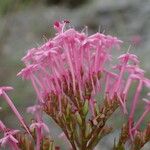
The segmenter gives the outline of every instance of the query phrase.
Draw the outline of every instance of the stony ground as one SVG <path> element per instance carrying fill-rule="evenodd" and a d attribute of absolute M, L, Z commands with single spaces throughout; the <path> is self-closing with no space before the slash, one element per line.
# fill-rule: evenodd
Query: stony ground
<path fill-rule="evenodd" d="M 69 9 L 64 7 L 58 6 L 49 7 L 42 5 L 32 6 L 4 16 L 0 18 L 0 84 L 6 85 L 7 83 L 15 88 L 12 98 L 16 99 L 15 104 L 19 107 L 20 111 L 26 111 L 21 104 L 24 103 L 25 107 L 29 105 L 29 103 L 33 103 L 34 98 L 33 94 L 31 87 L 29 83 L 22 82 L 21 79 L 16 78 L 16 73 L 23 67 L 19 59 L 24 55 L 26 50 L 30 48 L 35 47 L 40 44 L 45 40 L 44 36 L 48 38 L 54 34 L 52 27 L 53 22 L 56 20 L 68 19 L 77 29 L 82 30 L 85 25 L 89 26 L 89 33 L 97 32 L 100 29 L 101 32 L 105 31 L 106 34 L 111 34 L 120 37 L 120 39 L 124 41 L 123 48 L 125 52 L 131 43 L 131 51 L 137 54 L 141 59 L 142 66 L 148 71 L 147 75 L 150 75 L 149 59 L 150 55 L 150 0 L 126 0 L 122 1 L 118 0 L 91 0 L 87 4 L 75 9 Z M 103 150 L 108 150 L 109 148 L 105 145 L 112 145 L 112 138 L 119 132 L 115 132 L 115 133 L 102 142 Z M 12 117 L 8 110 L 4 108 L 3 112 L 5 115 L 9 114 L 9 119 L 4 118 L 5 122 L 14 126 L 18 123 L 16 121 L 12 122 Z M 149 150 L 146 147 L 142 150 Z M 1 104 L 6 107 L 5 103 Z"/>

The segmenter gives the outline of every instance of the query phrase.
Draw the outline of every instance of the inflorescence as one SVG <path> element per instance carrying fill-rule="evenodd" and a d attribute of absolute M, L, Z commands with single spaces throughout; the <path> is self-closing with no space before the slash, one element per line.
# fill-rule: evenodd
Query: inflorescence
<path fill-rule="evenodd" d="M 125 149 L 125 144 L 129 143 L 132 150 L 140 150 L 150 139 L 150 124 L 142 131 L 140 127 L 145 117 L 150 111 L 150 101 L 144 97 L 145 108 L 143 113 L 138 120 L 134 119 L 137 108 L 140 98 L 143 87 L 150 88 L 150 80 L 144 76 L 145 72 L 139 66 L 140 62 L 137 56 L 128 52 L 119 56 L 115 65 L 111 65 L 113 61 L 112 52 L 113 49 L 119 50 L 122 41 L 115 37 L 109 35 L 105 35 L 101 33 L 97 33 L 90 36 L 83 32 L 79 32 L 72 28 L 68 28 L 66 27 L 69 21 L 65 21 L 61 22 L 55 22 L 54 27 L 57 32 L 56 35 L 41 46 L 28 50 L 27 54 L 22 59 L 26 67 L 17 74 L 26 80 L 30 80 L 37 95 L 37 99 L 35 105 L 27 109 L 27 112 L 31 113 L 34 117 L 30 126 L 26 124 L 23 118 L 14 105 L 12 101 L 8 96 L 6 92 L 13 89 L 10 87 L 0 87 L 0 95 L 4 98 L 19 120 L 22 126 L 26 130 L 22 131 L 9 129 L 0 120 L 0 131 L 4 133 L 4 137 L 0 139 L 0 146 L 2 147 L 6 145 L 10 146 L 13 150 L 58 150 L 61 148 L 55 145 L 54 142 L 49 134 L 49 129 L 43 120 L 43 113 L 45 113 L 56 122 L 57 125 L 63 130 L 61 135 L 66 137 L 70 144 L 69 148 L 75 150 L 93 150 L 94 148 L 103 137 L 113 131 L 113 127 L 108 124 L 107 121 L 115 111 L 116 109 L 120 108 L 123 114 L 128 117 L 128 121 L 122 125 L 122 128 L 118 142 L 114 144 L 113 150 Z M 129 98 L 129 92 L 134 83 L 136 83 L 135 92 L 133 92 L 133 96 Z M 127 102 L 131 100 L 131 106 L 127 107 Z M 96 98 L 100 96 L 102 98 Z"/>

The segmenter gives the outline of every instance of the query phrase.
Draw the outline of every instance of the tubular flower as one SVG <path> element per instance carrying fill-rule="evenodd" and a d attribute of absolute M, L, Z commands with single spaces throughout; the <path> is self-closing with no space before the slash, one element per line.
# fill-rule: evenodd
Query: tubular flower
<path fill-rule="evenodd" d="M 144 98 L 143 100 L 145 103 L 145 110 L 139 119 L 136 124 L 133 128 L 132 130 L 138 130 L 138 129 L 145 117 L 150 111 L 150 101 L 149 100 Z"/>
<path fill-rule="evenodd" d="M 12 101 L 6 93 L 5 91 L 14 89 L 11 87 L 0 87 L 0 96 L 4 97 L 5 100 L 12 110 L 22 125 L 26 131 L 30 134 L 30 130 L 29 132 L 28 128 L 25 123 L 23 118 L 18 111 L 14 105 Z"/>
<path fill-rule="evenodd" d="M 43 138 L 43 135 L 42 130 L 44 130 L 48 133 L 49 133 L 49 129 L 45 123 L 41 121 L 33 123 L 32 123 L 30 127 L 30 130 L 34 130 L 35 128 L 36 132 L 36 150 L 40 150 L 40 146 Z"/>
<path fill-rule="evenodd" d="M 32 129 L 36 128 L 41 129 L 43 129 L 47 132 L 49 132 L 49 128 L 48 127 L 45 123 L 41 122 L 37 123 L 32 123 L 30 127 Z"/>
<path fill-rule="evenodd" d="M 20 130 L 13 130 L 7 129 L 3 123 L 2 122 L 1 120 L 0 123 L 0 130 L 4 132 L 4 137 L 0 139 L 0 147 L 5 147 L 7 143 L 11 149 L 14 150 L 20 150 L 17 144 L 18 144 L 18 140 L 14 137 L 19 131 Z"/>
<path fill-rule="evenodd" d="M 35 105 L 27 108 L 27 112 L 29 112 L 33 114 L 36 121 L 37 122 L 33 122 L 30 126 L 30 130 L 33 131 L 31 130 L 36 130 L 36 150 L 40 150 L 40 148 L 41 142 L 44 136 L 43 131 L 44 130 L 48 133 L 49 133 L 49 129 L 47 125 L 43 122 L 42 117 L 42 113 L 41 106 L 39 105 Z"/>

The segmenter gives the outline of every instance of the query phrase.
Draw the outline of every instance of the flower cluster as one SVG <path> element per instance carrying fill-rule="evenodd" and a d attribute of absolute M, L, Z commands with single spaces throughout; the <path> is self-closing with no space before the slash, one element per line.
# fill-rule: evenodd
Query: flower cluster
<path fill-rule="evenodd" d="M 62 23 L 56 22 L 54 27 L 58 32 L 55 37 L 55 38 L 48 40 L 45 44 L 40 47 L 29 50 L 26 56 L 22 59 L 26 66 L 18 75 L 20 75 L 25 79 L 30 79 L 37 94 L 40 103 L 45 103 L 50 95 L 56 95 L 58 99 L 60 114 L 61 112 L 62 98 L 65 97 L 68 99 L 72 100 L 69 95 L 80 98 L 82 102 L 87 99 L 88 99 L 91 104 L 91 110 L 92 112 L 95 95 L 101 91 L 101 84 L 98 80 L 101 78 L 101 74 L 106 76 L 111 80 L 116 80 L 118 75 L 114 74 L 106 69 L 106 64 L 111 61 L 112 57 L 110 53 L 111 49 L 116 46 L 118 48 L 122 42 L 115 37 L 107 36 L 103 34 L 97 33 L 91 36 L 89 36 L 84 33 L 80 33 L 71 28 L 65 31 L 64 30 L 66 21 Z M 113 90 L 109 89 L 111 97 L 113 97 Z M 117 90 L 120 85 L 121 77 L 119 78 Z M 111 86 L 107 85 L 106 90 Z M 78 107 L 76 104 L 75 109 Z"/>
<path fill-rule="evenodd" d="M 150 101 L 144 98 L 145 106 L 145 110 L 137 122 L 134 120 L 134 116 L 143 87 L 150 88 L 150 80 L 145 77 L 144 72 L 139 66 L 140 62 L 137 56 L 128 52 L 118 57 L 117 65 L 113 66 L 112 50 L 115 49 L 119 50 L 122 41 L 115 37 L 98 33 L 94 34 L 90 36 L 83 32 L 79 32 L 72 28 L 67 29 L 67 25 L 70 21 L 64 21 L 62 22 L 55 22 L 54 27 L 57 32 L 54 38 L 50 39 L 44 44 L 42 46 L 30 49 L 22 59 L 26 67 L 18 73 L 18 76 L 22 76 L 23 79 L 30 80 L 37 95 L 37 101 L 35 106 L 28 108 L 28 112 L 31 112 L 34 116 L 34 121 L 29 128 L 25 123 L 10 99 L 4 91 L 12 89 L 9 87 L 0 87 L 0 93 L 12 109 L 29 135 L 35 139 L 36 143 L 36 150 L 40 150 L 42 142 L 46 141 L 45 135 L 42 129 L 49 133 L 49 129 L 44 123 L 42 117 L 43 112 L 47 113 L 61 128 L 63 132 L 62 135 L 65 135 L 74 150 L 81 149 L 81 150 L 85 149 L 92 150 L 103 136 L 104 136 L 112 131 L 112 127 L 108 126 L 106 123 L 108 119 L 119 106 L 123 113 L 128 116 L 128 122 L 122 128 L 122 130 L 118 144 L 113 147 L 116 149 L 124 146 L 127 141 L 131 141 L 134 148 L 137 150 L 136 143 L 139 136 L 146 139 L 139 142 L 143 143 L 137 148 L 139 149 L 150 140 L 150 136 L 144 133 L 149 131 L 149 127 L 146 128 L 144 132 L 140 131 L 140 126 L 146 116 L 150 110 Z M 136 89 L 131 100 L 131 105 L 129 109 L 127 107 L 127 101 L 130 89 L 133 83 L 137 83 Z M 19 141 L 14 138 L 12 133 L 7 135 L 10 140 L 10 144 L 14 143 L 14 146 L 18 146 Z M 101 95 L 102 99 L 100 100 L 95 97 Z M 5 126 L 1 123 L 2 130 L 4 131 Z M 2 147 L 4 142 L 1 138 Z M 104 103 L 100 104 L 103 99 Z"/>

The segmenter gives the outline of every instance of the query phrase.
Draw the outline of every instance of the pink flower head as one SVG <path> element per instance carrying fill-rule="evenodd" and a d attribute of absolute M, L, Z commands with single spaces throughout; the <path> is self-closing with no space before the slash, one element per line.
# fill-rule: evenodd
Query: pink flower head
<path fill-rule="evenodd" d="M 134 119 L 134 115 L 136 108 L 138 104 L 138 102 L 143 86 L 145 86 L 149 88 L 150 88 L 150 80 L 145 77 L 144 78 L 144 73 L 138 74 L 134 74 L 134 73 L 130 75 L 130 80 L 131 78 L 130 82 L 132 80 L 136 80 L 138 81 L 138 85 L 135 92 L 133 100 L 131 106 L 130 111 L 131 109 L 129 116 L 129 131 L 131 139 L 133 140 L 134 135 L 136 130 L 137 130 L 144 118 L 150 110 L 149 107 L 150 109 L 149 105 L 149 101 L 145 100 L 144 101 L 146 102 L 147 106 L 144 108 L 146 108 L 142 115 L 139 119 L 134 127 L 132 127 L 133 119 Z"/>
<path fill-rule="evenodd" d="M 150 88 L 150 80 L 144 76 L 145 71 L 139 67 L 140 62 L 137 56 L 128 52 L 118 57 L 118 63 L 113 67 L 111 66 L 113 59 L 111 50 L 114 48 L 119 48 L 122 41 L 115 37 L 100 33 L 96 33 L 90 36 L 86 33 L 77 31 L 71 27 L 66 29 L 66 25 L 70 22 L 65 20 L 66 21 L 58 22 L 58 21 L 54 23 L 54 28 L 56 32 L 55 36 L 42 45 L 27 51 L 29 52 L 22 59 L 26 67 L 17 74 L 27 80 L 31 80 L 33 86 L 36 92 L 38 100 L 37 105 L 31 107 L 26 110 L 35 116 L 35 122 L 31 124 L 30 129 L 35 129 L 36 133 L 36 149 L 40 150 L 40 144 L 43 137 L 43 129 L 49 132 L 48 127 L 43 123 L 42 118 L 41 107 L 44 107 L 48 113 L 55 115 L 57 112 L 61 116 L 64 111 L 63 105 L 65 106 L 67 100 L 70 104 L 72 111 L 81 110 L 82 104 L 85 104 L 83 109 L 88 110 L 92 113 L 88 116 L 94 117 L 98 111 L 96 103 L 96 97 L 99 93 L 110 102 L 117 100 L 119 103 L 124 114 L 128 113 L 126 105 L 127 98 L 129 94 L 129 90 L 133 82 L 137 80 L 137 86 L 134 94 L 129 113 L 129 132 L 131 139 L 133 139 L 136 131 L 146 115 L 150 110 L 149 103 L 147 100 L 144 112 L 138 121 L 134 125 L 134 117 L 140 95 L 144 86 Z M 26 127 L 21 117 L 10 101 L 6 94 L 5 99 L 13 109 L 22 124 Z M 4 94 L 3 90 L 1 90 L 0 95 Z"/>
<path fill-rule="evenodd" d="M 141 116 L 138 120 L 134 126 L 131 130 L 131 132 L 135 133 L 136 135 L 136 132 L 134 131 L 138 130 L 138 129 L 146 116 L 150 111 L 150 100 L 144 98 L 143 100 L 145 103 L 145 109 Z"/>
<path fill-rule="evenodd" d="M 36 123 L 32 123 L 30 127 L 30 129 L 34 129 L 39 128 L 37 129 L 42 129 L 49 133 L 49 129 L 47 125 L 45 123 L 41 122 L 34 122 Z"/>
<path fill-rule="evenodd" d="M 138 64 L 139 62 L 137 56 L 129 53 L 127 51 L 127 53 L 120 56 L 117 58 L 120 60 L 121 64 L 119 67 L 120 68 L 116 67 L 120 70 L 120 72 L 119 77 L 116 84 L 114 92 L 117 93 L 119 89 L 122 79 L 124 76 L 125 71 L 126 73 L 128 62 L 131 61 L 135 64 Z"/>
<path fill-rule="evenodd" d="M 30 130 L 31 130 L 35 129 L 36 131 L 36 150 L 40 150 L 42 138 L 43 138 L 43 130 L 44 130 L 48 133 L 49 133 L 49 129 L 47 125 L 43 122 L 41 121 L 37 121 L 39 122 L 35 122 L 30 125 Z"/>
<path fill-rule="evenodd" d="M 65 30 L 65 26 L 68 21 L 64 21 L 62 22 L 55 22 L 54 27 L 57 32 L 56 36 L 54 38 L 50 39 L 44 44 L 35 49 L 29 50 L 27 54 L 24 58 L 26 64 L 28 64 L 25 69 L 24 69 L 19 73 L 23 78 L 31 80 L 40 102 L 44 103 L 49 95 L 53 94 L 57 95 L 57 99 L 59 102 L 59 108 L 61 113 L 61 101 L 63 97 L 71 93 L 75 95 L 80 95 L 81 99 L 83 99 L 88 96 L 86 96 L 84 91 L 88 88 L 92 89 L 90 98 L 95 96 L 100 88 L 99 77 L 100 73 L 103 73 L 107 64 L 112 61 L 111 52 L 112 47 L 118 47 L 122 42 L 122 41 L 113 36 L 106 35 L 99 33 L 89 36 L 83 32 L 81 33 L 72 28 Z M 86 85 L 89 81 L 91 88 Z M 30 74 L 32 77 L 31 79 Z"/>
<path fill-rule="evenodd" d="M 12 149 L 13 150 L 19 150 L 19 149 L 18 145 L 17 147 L 18 141 L 14 136 L 15 135 L 20 131 L 18 130 L 10 130 L 4 133 L 4 137 L 0 139 L 0 146 L 3 147 L 8 143 Z"/>
<path fill-rule="evenodd" d="M 115 92 L 117 92 L 119 88 L 122 78 L 124 77 L 124 73 L 127 71 L 129 71 L 128 64 L 129 60 L 130 61 L 134 63 L 134 68 L 139 62 L 139 61 L 136 55 L 132 54 L 131 54 L 127 52 L 127 53 L 120 56 L 118 58 L 121 64 L 120 63 L 119 67 L 117 67 L 120 71 L 119 77 L 117 83 L 116 82 Z"/>
<path fill-rule="evenodd" d="M 118 97 L 121 105 L 125 114 L 125 111 L 127 114 L 126 104 L 126 100 L 125 102 L 128 92 L 128 91 L 131 85 L 132 81 L 131 77 L 132 75 L 133 74 L 142 75 L 140 76 L 144 75 L 144 71 L 143 70 L 139 68 L 138 63 L 139 65 L 139 61 L 137 56 L 133 54 L 130 54 L 128 51 L 127 53 L 122 55 L 118 57 L 120 64 L 113 67 L 113 69 L 118 70 L 119 70 L 119 76 L 117 80 L 115 85 L 113 87 L 113 95 L 117 94 Z M 129 75 L 127 82 L 125 76 L 126 75 L 127 72 Z M 123 83 L 128 82 L 125 84 Z"/>
<path fill-rule="evenodd" d="M 120 56 L 118 58 L 121 62 L 130 61 L 136 64 L 140 63 L 139 62 L 138 57 L 134 54 L 128 53 L 127 51 L 127 53 Z"/>

